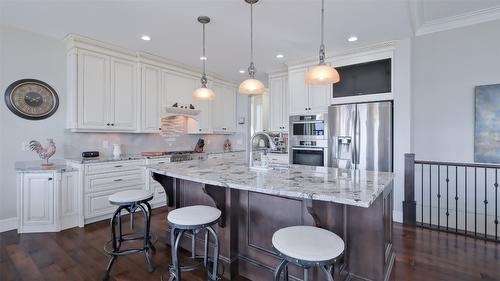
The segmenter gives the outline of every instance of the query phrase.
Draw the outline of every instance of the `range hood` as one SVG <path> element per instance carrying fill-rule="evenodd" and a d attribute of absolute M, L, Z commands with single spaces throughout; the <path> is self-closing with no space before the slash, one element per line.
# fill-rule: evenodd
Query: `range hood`
<path fill-rule="evenodd" d="M 196 109 L 190 108 L 187 106 L 165 106 L 164 108 L 164 112 L 162 117 L 181 116 L 184 116 L 196 119 L 199 114 L 201 111 L 200 109 Z"/>

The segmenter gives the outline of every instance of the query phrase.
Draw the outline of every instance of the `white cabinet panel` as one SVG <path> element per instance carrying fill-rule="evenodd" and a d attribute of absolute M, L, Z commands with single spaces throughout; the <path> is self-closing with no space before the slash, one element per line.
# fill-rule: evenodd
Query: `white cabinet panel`
<path fill-rule="evenodd" d="M 116 130 L 129 130 L 133 131 L 137 129 L 137 90 L 137 65 L 133 62 L 119 59 L 111 58 L 111 101 L 110 105 L 111 125 L 111 129 Z"/>
<path fill-rule="evenodd" d="M 289 82 L 290 114 L 308 114 L 322 112 L 327 112 L 330 104 L 330 97 L 332 89 L 332 85 L 305 85 L 305 79 L 308 69 L 304 67 L 302 68 L 289 71 Z"/>
<path fill-rule="evenodd" d="M 78 127 L 82 129 L 101 129 L 108 128 L 108 113 L 110 94 L 110 61 L 109 56 L 82 50 L 80 50 L 78 54 Z"/>
<path fill-rule="evenodd" d="M 169 72 L 167 73 L 166 88 L 167 91 L 166 96 L 166 105 L 172 106 L 175 102 L 184 105 L 188 105 L 193 103 L 192 96 L 192 92 L 197 88 L 199 81 L 197 78 L 191 76 L 175 73 Z"/>
<path fill-rule="evenodd" d="M 289 83 L 290 105 L 290 114 L 300 114 L 307 113 L 308 109 L 308 88 L 305 82 L 305 78 L 307 73 L 307 69 L 303 69 L 291 70 L 289 73 Z"/>
<path fill-rule="evenodd" d="M 230 133 L 235 131 L 236 127 L 236 88 L 217 83 L 214 83 L 212 90 L 215 92 L 216 98 L 212 103 L 212 131 L 219 133 Z"/>
<path fill-rule="evenodd" d="M 142 112 L 142 121 L 141 132 L 158 132 L 160 127 L 161 101 L 161 71 L 159 68 L 147 65 L 142 65 Z"/>
<path fill-rule="evenodd" d="M 318 112 L 326 112 L 328 111 L 328 107 L 330 104 L 330 96 L 332 85 L 309 85 L 309 105 L 310 111 L 315 113 Z"/>
<path fill-rule="evenodd" d="M 55 214 L 54 202 L 55 194 L 55 187 L 53 174 L 49 173 L 28 173 L 23 175 L 23 184 L 21 187 L 21 202 L 20 211 L 22 211 L 20 224 L 21 232 L 23 228 L 29 228 L 31 226 L 40 226 L 47 231 L 56 229 Z"/>
<path fill-rule="evenodd" d="M 288 131 L 289 106 L 288 81 L 285 75 L 280 77 L 273 77 L 269 79 L 269 86 L 270 104 L 269 108 L 270 112 L 270 131 Z"/>

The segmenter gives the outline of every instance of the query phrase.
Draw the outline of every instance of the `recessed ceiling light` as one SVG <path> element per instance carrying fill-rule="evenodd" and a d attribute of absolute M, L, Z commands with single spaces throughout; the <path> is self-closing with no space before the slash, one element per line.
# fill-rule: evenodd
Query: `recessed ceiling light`
<path fill-rule="evenodd" d="M 284 58 L 284 55 L 282 54 L 277 54 L 276 57 L 277 58 L 279 59 Z"/>
<path fill-rule="evenodd" d="M 142 37 L 141 35 L 141 39 L 145 41 L 151 41 L 151 37 L 146 35 L 143 35 Z"/>
<path fill-rule="evenodd" d="M 207 57 L 206 56 L 202 56 L 201 55 L 200 60 L 207 60 Z"/>
<path fill-rule="evenodd" d="M 244 72 L 245 74 L 245 70 L 239 70 L 239 73 L 243 74 Z"/>
<path fill-rule="evenodd" d="M 349 43 L 350 42 L 354 42 L 358 40 L 359 39 L 355 36 L 352 36 L 348 38 Z"/>

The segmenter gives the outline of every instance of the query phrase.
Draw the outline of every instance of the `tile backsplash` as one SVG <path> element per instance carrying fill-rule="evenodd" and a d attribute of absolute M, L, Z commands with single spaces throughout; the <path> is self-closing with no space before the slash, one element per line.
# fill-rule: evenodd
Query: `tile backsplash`
<path fill-rule="evenodd" d="M 77 133 L 65 132 L 64 153 L 65 157 L 80 157 L 83 151 L 98 151 L 103 155 L 107 156 L 112 155 L 113 144 L 117 143 L 122 144 L 122 152 L 125 154 L 138 154 L 144 151 L 168 151 L 193 150 L 199 138 L 205 139 L 205 151 L 209 152 L 222 151 L 225 139 L 229 139 L 232 143 L 233 150 L 243 150 L 246 148 L 245 143 L 246 139 L 243 133 L 239 132 L 231 135 L 193 135 L 183 134 L 173 137 L 165 137 L 158 134 L 117 133 Z"/>

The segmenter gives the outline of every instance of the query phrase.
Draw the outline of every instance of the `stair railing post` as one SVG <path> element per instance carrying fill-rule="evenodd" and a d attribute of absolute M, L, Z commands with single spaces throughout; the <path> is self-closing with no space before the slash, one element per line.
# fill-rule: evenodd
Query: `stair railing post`
<path fill-rule="evenodd" d="M 403 212 L 403 223 L 409 225 L 416 225 L 416 212 L 415 189 L 415 153 L 405 153 L 405 170 L 404 191 Z"/>

